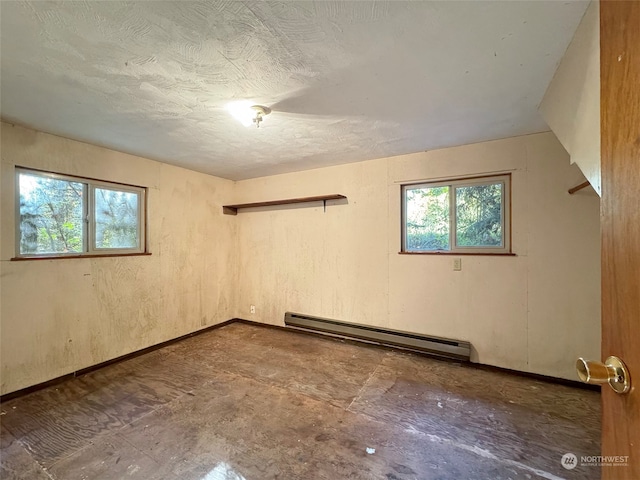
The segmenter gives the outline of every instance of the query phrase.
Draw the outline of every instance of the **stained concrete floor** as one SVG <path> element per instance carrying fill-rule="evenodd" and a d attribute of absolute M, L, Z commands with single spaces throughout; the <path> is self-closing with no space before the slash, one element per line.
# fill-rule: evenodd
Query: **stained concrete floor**
<path fill-rule="evenodd" d="M 1 479 L 142 479 L 146 480 L 379 479 L 597 479 L 600 473 L 594 466 L 566 470 L 559 464 L 562 454 L 597 455 L 600 451 L 600 407 L 598 393 L 391 350 L 252 325 L 235 323 L 188 339 L 156 351 L 1 404 Z"/>

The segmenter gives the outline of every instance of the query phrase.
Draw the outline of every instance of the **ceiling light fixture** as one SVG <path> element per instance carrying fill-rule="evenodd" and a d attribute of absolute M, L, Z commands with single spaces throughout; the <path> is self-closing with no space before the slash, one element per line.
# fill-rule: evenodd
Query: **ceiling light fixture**
<path fill-rule="evenodd" d="M 265 116 L 271 113 L 271 109 L 267 107 L 259 105 L 252 105 L 252 103 L 248 101 L 241 101 L 228 104 L 226 107 L 230 114 L 245 126 L 250 126 L 254 124 L 259 128 L 260 124 Z"/>
<path fill-rule="evenodd" d="M 261 122 L 264 116 L 268 115 L 272 112 L 270 108 L 258 105 L 254 105 L 250 107 L 254 112 L 252 120 L 256 125 L 257 128 L 259 128 Z"/>

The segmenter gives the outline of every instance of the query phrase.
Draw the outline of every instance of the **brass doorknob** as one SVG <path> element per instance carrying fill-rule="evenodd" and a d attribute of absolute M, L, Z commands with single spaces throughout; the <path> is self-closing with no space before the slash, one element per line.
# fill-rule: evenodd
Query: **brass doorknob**
<path fill-rule="evenodd" d="M 599 384 L 608 383 L 614 391 L 621 394 L 626 393 L 630 390 L 631 384 L 628 370 L 622 360 L 615 356 L 611 356 L 606 359 L 604 363 L 598 362 L 588 361 L 580 357 L 576 363 L 576 368 L 579 379 L 584 383 L 593 384 Z"/>

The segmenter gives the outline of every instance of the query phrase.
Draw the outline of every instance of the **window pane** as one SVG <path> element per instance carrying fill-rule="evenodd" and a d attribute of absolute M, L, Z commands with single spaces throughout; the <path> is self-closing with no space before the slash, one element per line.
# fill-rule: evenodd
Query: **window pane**
<path fill-rule="evenodd" d="M 449 193 L 450 187 L 446 186 L 432 187 L 406 189 L 406 250 L 413 251 L 450 250 L 449 235 Z"/>
<path fill-rule="evenodd" d="M 118 249 L 139 248 L 140 241 L 139 236 L 139 223 L 138 212 L 139 194 L 100 188 L 95 187 L 95 249 Z"/>
<path fill-rule="evenodd" d="M 502 204 L 503 186 L 501 182 L 496 184 L 459 187 L 455 187 L 456 203 L 456 240 L 457 246 L 464 247 L 499 247 L 503 245 L 502 232 Z"/>
<path fill-rule="evenodd" d="M 23 173 L 19 173 L 20 254 L 79 253 L 83 251 L 84 226 L 83 217 L 83 201 L 84 187 L 82 183 L 73 182 Z"/>

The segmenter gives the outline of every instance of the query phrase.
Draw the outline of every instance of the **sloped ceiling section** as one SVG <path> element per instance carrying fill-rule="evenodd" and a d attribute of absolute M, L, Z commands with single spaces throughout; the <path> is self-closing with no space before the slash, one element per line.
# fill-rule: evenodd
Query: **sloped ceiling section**
<path fill-rule="evenodd" d="M 536 108 L 587 6 L 587 2 L 536 1 L 412 2 L 392 1 L 244 2 L 136 1 L 38 2 L 1 2 L 1 86 L 3 119 L 55 134 L 178 165 L 230 179 L 241 179 L 363 160 L 547 130 Z M 247 99 L 274 109 L 259 129 L 244 127 L 230 117 L 224 106 L 230 101 Z"/>

